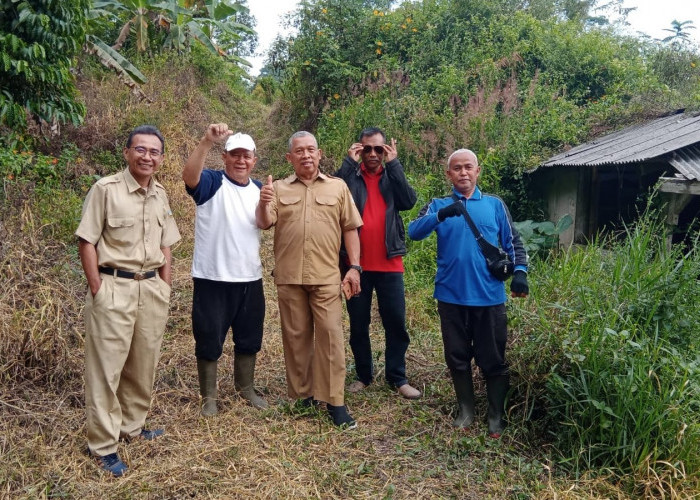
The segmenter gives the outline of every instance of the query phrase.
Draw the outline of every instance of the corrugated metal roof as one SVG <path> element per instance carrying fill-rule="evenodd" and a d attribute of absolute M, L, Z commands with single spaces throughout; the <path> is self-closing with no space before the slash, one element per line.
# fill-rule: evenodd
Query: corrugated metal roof
<path fill-rule="evenodd" d="M 672 154 L 667 160 L 685 176 L 691 179 L 700 180 L 700 114 L 694 115 L 676 114 L 626 128 L 578 146 L 555 156 L 540 165 L 541 167 L 564 166 L 580 166 L 619 165 L 646 161 Z"/>
<path fill-rule="evenodd" d="M 696 181 L 700 180 L 700 145 L 695 145 L 685 147 L 677 151 L 675 151 L 669 159 L 670 164 L 687 179 Z"/>

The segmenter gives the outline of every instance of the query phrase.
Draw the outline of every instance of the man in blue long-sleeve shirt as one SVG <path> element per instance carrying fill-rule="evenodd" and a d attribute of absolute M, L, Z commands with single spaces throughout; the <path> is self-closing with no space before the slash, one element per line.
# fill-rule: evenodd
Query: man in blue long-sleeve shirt
<path fill-rule="evenodd" d="M 420 212 L 418 218 L 409 223 L 408 236 L 414 240 L 424 239 L 434 231 L 437 233 L 437 270 L 434 295 L 438 302 L 446 362 L 451 374 L 458 403 L 458 413 L 452 424 L 463 429 L 472 424 L 474 417 L 474 400 L 471 363 L 473 357 L 486 381 L 488 405 L 488 429 L 490 437 L 499 438 L 504 428 L 504 405 L 508 387 L 508 366 L 505 359 L 507 324 L 505 305 L 506 297 L 504 284 L 490 273 L 475 237 L 462 214 L 466 210 L 485 239 L 507 252 L 516 265 L 511 284 L 512 296 L 526 297 L 529 292 L 527 280 L 527 255 L 519 235 L 513 226 L 508 209 L 500 198 L 482 192 L 476 185 L 481 170 L 476 155 L 468 149 L 459 149 L 448 158 L 446 174 L 453 186 L 453 194 L 449 197 L 432 199 Z"/>

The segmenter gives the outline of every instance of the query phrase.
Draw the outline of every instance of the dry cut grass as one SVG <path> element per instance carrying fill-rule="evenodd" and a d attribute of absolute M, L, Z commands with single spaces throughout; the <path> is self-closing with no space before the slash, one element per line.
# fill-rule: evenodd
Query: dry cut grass
<path fill-rule="evenodd" d="M 557 478 L 543 451 L 524 441 L 521 427 L 516 422 L 499 442 L 485 438 L 483 385 L 477 380 L 478 423 L 467 432 L 452 429 L 453 392 L 444 365 L 438 325 L 433 312 L 425 307 L 432 284 L 425 283 L 425 293 L 408 298 L 409 327 L 413 338 L 407 359 L 408 378 L 425 393 L 423 398 L 414 402 L 401 399 L 385 385 L 383 377 L 383 333 L 375 310 L 372 333 L 379 380 L 360 394 L 347 394 L 347 404 L 360 427 L 343 433 L 333 427 L 322 411 L 299 411 L 287 397 L 276 295 L 271 280 L 271 233 L 265 233 L 263 247 L 267 309 L 263 350 L 259 356 L 256 383 L 272 407 L 258 412 L 237 397 L 233 389 L 230 342 L 220 362 L 220 415 L 207 419 L 200 417 L 194 345 L 190 329 L 191 283 L 189 272 L 192 250 L 194 205 L 185 193 L 179 176 L 184 160 L 209 121 L 226 121 L 226 117 L 211 118 L 202 112 L 202 100 L 191 91 L 196 85 L 182 85 L 177 95 L 166 95 L 162 101 L 176 97 L 183 103 L 186 119 L 168 120 L 161 128 L 169 142 L 168 156 L 159 178 L 166 186 L 183 239 L 174 250 L 174 279 L 170 318 L 166 330 L 148 425 L 165 428 L 165 436 L 155 441 L 120 444 L 119 453 L 131 468 L 126 476 L 117 480 L 100 471 L 86 454 L 83 388 L 84 330 L 81 315 L 86 288 L 74 242 L 56 239 L 53 222 L 37 222 L 30 185 L 4 184 L 0 216 L 0 498 L 150 498 L 552 498 L 623 498 L 618 489 L 602 480 L 572 481 Z M 107 137 L 99 131 L 118 129 L 128 114 L 139 112 L 136 104 L 127 100 L 115 84 L 100 84 L 114 87 L 93 92 L 87 124 L 72 137 L 86 156 L 92 139 L 103 145 L 113 144 L 116 131 Z M 270 143 L 269 115 L 257 109 L 250 111 L 259 121 L 232 124 Z M 281 159 L 262 156 L 261 173 L 285 168 Z M 346 348 L 349 381 L 352 373 L 352 356 Z M 86 173 L 102 173 L 100 165 L 91 165 Z M 168 92 L 154 84 L 151 93 Z M 169 111 L 162 105 L 156 113 Z"/>
<path fill-rule="evenodd" d="M 32 222 L 31 205 L 20 186 L 6 186 L 7 201 L 3 215 L 0 296 L 0 427 L 0 498 L 266 498 L 376 498 L 507 497 L 512 492 L 532 490 L 533 482 L 547 481 L 546 470 L 524 455 L 515 435 L 500 443 L 485 441 L 483 423 L 466 433 L 451 428 L 452 391 L 444 368 L 437 325 L 413 326 L 413 342 L 408 355 L 409 377 L 426 395 L 415 403 L 400 398 L 384 384 L 383 375 L 362 394 L 348 395 L 347 402 L 360 428 L 342 433 L 332 426 L 323 411 L 299 411 L 287 397 L 275 291 L 271 281 L 271 233 L 265 233 L 263 248 L 268 312 L 263 346 L 255 380 L 272 407 L 260 413 L 242 402 L 233 391 L 230 343 L 220 363 L 221 414 L 208 420 L 200 417 L 196 366 L 190 329 L 191 281 L 189 277 L 192 231 L 192 207 L 179 182 L 179 164 L 164 169 L 161 180 L 167 185 L 184 239 L 175 252 L 175 273 L 171 310 L 148 425 L 167 429 L 164 437 L 155 441 L 120 445 L 119 452 L 130 466 L 130 473 L 120 480 L 107 477 L 85 454 L 85 425 L 83 395 L 83 325 L 81 315 L 86 288 L 74 244 L 52 241 L 50 231 Z M 381 372 L 383 338 L 378 317 L 372 332 Z M 353 360 L 347 350 L 349 370 Z"/>

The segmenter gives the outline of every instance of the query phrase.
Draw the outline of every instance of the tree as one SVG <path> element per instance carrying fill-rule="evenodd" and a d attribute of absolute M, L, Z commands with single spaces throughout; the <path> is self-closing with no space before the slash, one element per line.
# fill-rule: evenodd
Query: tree
<path fill-rule="evenodd" d="M 692 21 L 688 20 L 681 22 L 674 19 L 671 23 L 671 29 L 667 28 L 663 30 L 672 33 L 672 35 L 668 36 L 661 40 L 664 43 L 669 43 L 672 45 L 682 45 L 690 42 L 690 35 L 687 30 L 696 29 Z"/>
<path fill-rule="evenodd" d="M 77 125 L 82 122 L 85 112 L 85 106 L 78 101 L 78 93 L 70 68 L 85 39 L 86 25 L 86 14 L 90 0 L 74 0 L 67 2 L 52 0 L 0 0 L 0 10 L 3 14 L 0 18 L 0 123 L 21 134 L 26 130 L 28 116 L 38 121 L 42 120 L 56 126 L 61 123 L 69 122 Z"/>
<path fill-rule="evenodd" d="M 90 13 L 92 31 L 87 37 L 87 49 L 99 58 L 101 63 L 117 72 L 124 83 L 133 88 L 146 81 L 145 76 L 119 52 L 130 38 L 137 53 L 153 49 L 149 29 L 164 32 L 161 45 L 154 50 L 173 50 L 181 53 L 189 50 L 193 43 L 200 43 L 211 52 L 229 61 L 249 66 L 251 65 L 237 54 L 249 52 L 255 33 L 252 28 L 244 23 L 251 22 L 245 0 L 235 3 L 224 0 L 96 0 Z M 100 36 L 105 30 L 104 20 L 121 23 L 119 34 L 113 45 L 108 45 Z"/>

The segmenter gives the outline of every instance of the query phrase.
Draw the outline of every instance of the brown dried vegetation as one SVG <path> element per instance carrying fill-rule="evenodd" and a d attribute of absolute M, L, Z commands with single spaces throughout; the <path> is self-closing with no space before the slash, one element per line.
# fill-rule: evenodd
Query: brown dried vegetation
<path fill-rule="evenodd" d="M 89 111 L 85 126 L 69 132 L 67 139 L 79 145 L 81 165 L 74 165 L 74 176 L 108 172 L 109 167 L 91 160 L 93 152 L 108 149 L 118 157 L 127 131 L 140 120 L 156 122 L 167 139 L 168 151 L 159 179 L 166 186 L 183 239 L 174 250 L 174 280 L 170 319 L 166 331 L 148 425 L 166 429 L 163 439 L 120 446 L 119 452 L 131 469 L 125 478 L 114 479 L 101 472 L 86 455 L 82 379 L 84 330 L 81 315 L 86 288 L 73 240 L 56 238 L 50 227 L 37 223 L 32 207 L 32 189 L 17 183 L 5 183 L 0 223 L 0 332 L 0 498 L 377 498 L 502 498 L 536 492 L 540 498 L 590 498 L 596 481 L 558 485 L 513 433 L 499 442 L 484 442 L 484 425 L 480 422 L 466 433 L 451 428 L 452 392 L 444 367 L 438 328 L 433 316 L 409 300 L 409 325 L 413 338 L 407 362 L 410 380 L 425 393 L 417 403 L 402 400 L 385 385 L 381 373 L 376 383 L 361 394 L 347 396 L 348 406 L 360 425 L 357 430 L 339 433 L 322 413 L 300 412 L 288 401 L 274 285 L 271 281 L 271 234 L 265 233 L 263 248 L 268 317 L 255 382 L 272 406 L 262 413 L 244 404 L 233 392 L 230 342 L 220 363 L 220 415 L 209 419 L 200 418 L 197 377 L 190 326 L 191 284 L 189 272 L 193 235 L 193 204 L 184 191 L 180 178 L 181 167 L 208 122 L 227 121 L 232 128 L 248 131 L 256 138 L 261 158 L 257 173 L 259 178 L 276 168 L 284 171 L 283 155 L 289 130 L 276 128 L 277 118 L 266 109 L 217 86 L 220 111 L 208 111 L 210 105 L 186 71 L 173 78 L 174 83 L 154 82 L 144 88 L 154 104 L 143 104 L 112 80 L 82 85 Z M 375 317 L 373 332 L 375 353 L 383 352 L 383 336 L 379 320 Z M 483 387 L 478 386 L 479 416 L 484 416 Z M 210 164 L 216 164 L 218 154 L 212 151 Z M 381 372 L 383 355 L 376 364 Z M 347 350 L 349 368 L 353 359 Z"/>

